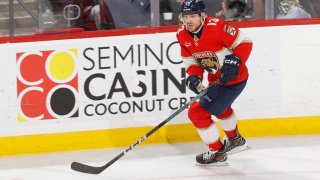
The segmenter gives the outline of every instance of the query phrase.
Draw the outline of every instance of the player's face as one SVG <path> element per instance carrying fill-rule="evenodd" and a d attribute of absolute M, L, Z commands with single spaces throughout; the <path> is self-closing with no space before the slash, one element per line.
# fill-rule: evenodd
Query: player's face
<path fill-rule="evenodd" d="M 198 30 L 200 28 L 201 24 L 201 16 L 198 14 L 191 14 L 187 15 L 183 15 L 182 17 L 184 22 L 186 26 L 189 31 L 194 32 Z"/>

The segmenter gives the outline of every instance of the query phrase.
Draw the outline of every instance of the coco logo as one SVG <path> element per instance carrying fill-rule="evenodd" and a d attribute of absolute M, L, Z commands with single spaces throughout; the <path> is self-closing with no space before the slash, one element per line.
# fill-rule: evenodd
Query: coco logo
<path fill-rule="evenodd" d="M 78 76 L 76 67 L 76 64 L 78 53 L 77 49 L 68 49 L 70 50 L 56 51 L 44 51 L 28 53 L 25 52 L 16 54 L 17 68 L 17 97 L 19 105 L 18 114 L 18 121 L 39 120 L 53 119 L 74 117 L 78 117 L 78 109 L 76 102 L 78 91 Z"/>

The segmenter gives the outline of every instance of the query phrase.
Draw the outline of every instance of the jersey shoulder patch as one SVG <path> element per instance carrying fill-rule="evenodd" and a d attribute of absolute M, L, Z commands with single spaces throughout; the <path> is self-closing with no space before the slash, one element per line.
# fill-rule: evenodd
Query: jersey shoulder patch
<path fill-rule="evenodd" d="M 235 28 L 228 24 L 224 24 L 223 29 L 224 32 L 232 36 L 236 36 L 236 29 Z"/>

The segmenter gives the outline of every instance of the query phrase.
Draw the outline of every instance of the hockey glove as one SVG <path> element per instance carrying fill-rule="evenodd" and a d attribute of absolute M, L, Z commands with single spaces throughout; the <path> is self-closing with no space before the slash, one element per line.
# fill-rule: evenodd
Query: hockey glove
<path fill-rule="evenodd" d="M 240 62 L 240 58 L 237 57 L 237 56 L 230 54 L 232 55 L 226 55 L 225 57 L 221 71 L 221 73 L 220 82 L 224 85 L 226 84 L 238 76 L 239 72 L 238 65 L 239 67 Z"/>
<path fill-rule="evenodd" d="M 195 93 L 198 94 L 199 94 L 198 87 L 200 86 L 201 82 L 201 80 L 199 76 L 195 75 L 190 75 L 192 76 L 188 76 L 188 78 L 186 80 L 186 86 Z"/>

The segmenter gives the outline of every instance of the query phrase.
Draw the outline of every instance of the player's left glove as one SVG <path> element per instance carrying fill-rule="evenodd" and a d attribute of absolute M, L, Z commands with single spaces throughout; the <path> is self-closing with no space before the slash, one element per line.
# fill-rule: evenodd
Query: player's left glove
<path fill-rule="evenodd" d="M 220 82 L 224 85 L 226 84 L 238 76 L 239 72 L 239 71 L 238 67 L 241 61 L 239 60 L 241 59 L 236 56 L 231 54 L 232 55 L 226 55 L 221 70 Z"/>

